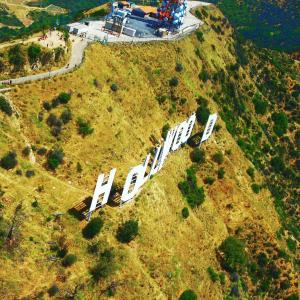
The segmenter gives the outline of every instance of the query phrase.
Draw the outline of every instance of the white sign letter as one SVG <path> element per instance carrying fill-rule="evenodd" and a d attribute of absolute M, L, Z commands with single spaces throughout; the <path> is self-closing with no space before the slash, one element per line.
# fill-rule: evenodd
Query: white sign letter
<path fill-rule="evenodd" d="M 186 130 L 183 134 L 182 136 L 181 143 L 186 143 L 191 135 L 193 130 L 194 125 L 196 120 L 196 115 L 194 114 L 192 115 L 191 115 L 189 119 L 185 122 L 187 123 Z"/>
<path fill-rule="evenodd" d="M 99 203 L 99 198 L 103 193 L 103 197 L 100 206 L 102 206 L 107 203 L 110 193 L 116 171 L 116 168 L 115 168 L 111 170 L 108 179 L 107 177 L 106 179 L 104 174 L 99 174 L 97 182 L 93 196 L 92 202 L 89 211 L 89 217 L 96 208 Z"/>
<path fill-rule="evenodd" d="M 210 136 L 211 135 L 215 124 L 217 119 L 217 113 L 210 115 L 208 121 L 207 121 L 205 129 L 202 137 L 201 142 L 200 144 L 207 140 Z"/>
<path fill-rule="evenodd" d="M 149 173 L 145 178 L 145 174 L 150 157 L 150 155 L 147 155 L 147 157 L 144 163 L 137 166 L 131 169 L 131 170 L 128 174 L 126 180 L 123 190 L 122 194 L 121 199 L 122 202 L 126 202 L 133 198 L 138 192 L 140 187 L 148 180 L 149 176 Z M 131 185 L 134 184 L 133 188 Z M 131 190 L 130 192 L 130 188 L 132 188 Z"/>

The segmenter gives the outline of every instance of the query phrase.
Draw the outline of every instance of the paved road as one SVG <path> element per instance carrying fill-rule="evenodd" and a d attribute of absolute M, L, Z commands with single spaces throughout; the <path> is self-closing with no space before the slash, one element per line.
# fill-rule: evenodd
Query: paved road
<path fill-rule="evenodd" d="M 16 85 L 38 80 L 50 78 L 70 72 L 80 65 L 82 63 L 84 56 L 84 51 L 87 46 L 89 42 L 87 39 L 82 39 L 75 36 L 71 36 L 71 39 L 75 41 L 72 44 L 71 57 L 69 62 L 67 65 L 60 69 L 38 74 L 21 77 L 13 79 L 0 81 L 0 84 Z M 110 43 L 125 43 L 130 42 L 136 43 L 140 42 L 161 41 L 167 41 L 180 39 L 194 31 L 204 23 L 196 18 L 190 11 L 197 6 L 205 6 L 210 5 L 210 3 L 197 1 L 188 1 L 188 8 L 184 23 L 184 27 L 179 34 L 171 35 L 164 38 L 134 38 L 124 35 L 119 36 L 121 37 L 109 36 L 108 41 Z"/>
<path fill-rule="evenodd" d="M 14 79 L 0 81 L 0 84 L 6 84 L 13 85 L 22 84 L 33 81 L 49 78 L 67 73 L 73 70 L 81 64 L 83 60 L 84 55 L 84 51 L 87 45 L 88 45 L 88 41 L 77 37 L 73 37 L 71 38 L 75 40 L 72 44 L 71 57 L 69 63 L 62 68 L 60 69 L 47 72 L 33 75 L 29 75 L 24 77 L 21 77 Z"/>

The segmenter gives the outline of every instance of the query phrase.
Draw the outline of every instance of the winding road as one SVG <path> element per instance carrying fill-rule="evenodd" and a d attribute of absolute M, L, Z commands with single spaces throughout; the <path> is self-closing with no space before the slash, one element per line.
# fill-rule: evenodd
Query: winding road
<path fill-rule="evenodd" d="M 85 48 L 87 47 L 90 41 L 86 39 L 71 35 L 71 38 L 73 42 L 72 43 L 71 55 L 70 60 L 67 65 L 66 65 L 60 69 L 55 70 L 38 74 L 0 81 L 0 84 L 5 85 L 18 85 L 34 81 L 50 78 L 71 72 L 79 66 L 83 61 Z M 140 42 L 163 41 L 167 41 L 176 40 L 180 39 L 194 31 L 204 23 L 194 16 L 191 12 L 192 9 L 198 6 L 205 6 L 210 5 L 210 3 L 197 1 L 188 1 L 188 5 L 187 14 L 184 20 L 184 25 L 180 32 L 176 34 L 162 38 L 140 38 L 134 37 L 134 38 L 124 35 L 119 36 L 121 37 L 110 36 L 108 40 L 109 43 L 136 43 Z"/>

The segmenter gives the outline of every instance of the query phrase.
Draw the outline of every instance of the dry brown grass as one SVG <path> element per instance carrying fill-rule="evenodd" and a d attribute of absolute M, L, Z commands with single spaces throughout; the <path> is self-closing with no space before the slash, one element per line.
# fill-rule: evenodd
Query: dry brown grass
<path fill-rule="evenodd" d="M 87 254 L 86 248 L 88 243 L 82 238 L 80 229 L 86 224 L 68 215 L 67 210 L 93 192 L 98 172 L 107 172 L 113 167 L 117 167 L 117 183 L 123 184 L 128 170 L 142 161 L 152 145 L 149 139 L 152 134 L 159 138 L 162 126 L 167 122 L 174 126 L 197 108 L 195 98 L 199 95 L 208 98 L 211 110 L 218 111 L 217 105 L 209 97 L 214 87 L 209 83 L 201 88 L 197 76 L 203 64 L 224 66 L 234 60 L 226 47 L 230 40 L 226 37 L 220 42 L 213 32 L 208 32 L 203 46 L 199 45 L 194 35 L 176 43 L 107 46 L 93 45 L 87 49 L 85 63 L 75 72 L 59 78 L 20 86 L 9 96 L 21 113 L 19 120 L 22 132 L 33 145 L 51 148 L 55 145 L 61 145 L 65 152 L 65 163 L 55 174 L 47 171 L 43 166 L 45 159 L 37 156 L 37 163 L 33 167 L 38 175 L 31 179 L 15 176 L 14 172 L 0 171 L 1 185 L 6 191 L 4 198 L 4 216 L 9 218 L 18 202 L 22 200 L 26 217 L 21 229 L 23 238 L 20 246 L 12 260 L 6 253 L 1 252 L 0 260 L 1 296 L 10 299 L 32 298 L 55 282 L 64 289 L 73 288 L 79 282 L 85 283 L 83 299 L 99 299 L 102 290 L 113 280 L 122 282 L 114 299 L 177 299 L 181 292 L 187 288 L 194 289 L 201 299 L 222 299 L 222 288 L 220 284 L 211 282 L 206 271 L 209 266 L 219 269 L 214 251 L 227 235 L 245 222 L 259 222 L 272 237 L 279 224 L 268 193 L 265 189 L 258 196 L 250 189 L 251 181 L 245 170 L 251 165 L 245 158 L 220 119 L 219 124 L 223 127 L 204 146 L 208 161 L 197 173 L 199 184 L 203 186 L 203 178 L 209 175 L 216 177 L 217 165 L 209 158 L 217 151 L 231 150 L 231 155 L 225 155 L 224 167 L 226 172 L 224 179 L 218 180 L 211 186 L 205 186 L 206 199 L 203 205 L 194 211 L 190 210 L 190 216 L 186 221 L 181 218 L 181 209 L 186 206 L 177 185 L 184 178 L 186 168 L 191 165 L 189 157 L 190 149 L 186 147 L 170 155 L 164 169 L 146 184 L 138 198 L 121 208 L 107 206 L 101 210 L 105 223 L 103 231 L 97 239 L 116 248 L 121 257 L 119 271 L 111 278 L 96 285 L 91 285 L 88 270 L 95 262 L 95 258 Z M 73 95 L 69 105 L 74 117 L 73 121 L 65 127 L 60 141 L 56 141 L 51 135 L 45 122 L 37 122 L 37 116 L 45 100 L 51 100 L 62 91 L 70 91 Z M 13 121 L 1 116 L 0 143 L 0 155 L 13 148 L 18 151 L 22 169 L 28 168 L 28 161 L 20 156 L 23 141 L 12 125 Z M 62 270 L 59 263 L 48 261 L 51 255 L 48 242 L 54 240 L 65 234 L 71 253 L 77 254 L 78 262 L 67 270 Z M 168 112 L 169 104 L 160 107 L 154 96 L 169 93 L 168 80 L 176 74 L 181 82 L 174 93 L 189 101 L 171 116 Z M 114 239 L 118 225 L 130 218 L 139 219 L 140 236 L 129 245 L 121 245 Z M 95 130 L 93 134 L 84 138 L 77 134 L 76 120 L 80 116 L 90 121 Z M 195 47 L 199 47 L 207 61 L 200 61 L 194 53 Z M 60 221 L 46 219 L 56 212 L 64 213 Z M 176 61 L 184 65 L 184 71 L 180 74 L 175 72 Z M 118 83 L 119 89 L 115 94 L 109 90 L 112 83 Z M 31 204 L 36 199 L 40 202 L 40 210 L 32 209 Z M 78 161 L 83 167 L 83 172 L 78 174 L 75 167 Z M 216 45 L 217 55 L 211 52 L 211 43 Z M 98 88 L 93 84 L 94 78 L 101 84 Z M 43 185 L 44 191 L 38 192 L 37 187 Z M 257 182 L 263 179 L 257 173 Z M 231 202 L 232 209 L 225 208 Z M 62 109 L 58 108 L 53 111 L 57 113 Z M 203 129 L 197 126 L 196 131 Z"/>

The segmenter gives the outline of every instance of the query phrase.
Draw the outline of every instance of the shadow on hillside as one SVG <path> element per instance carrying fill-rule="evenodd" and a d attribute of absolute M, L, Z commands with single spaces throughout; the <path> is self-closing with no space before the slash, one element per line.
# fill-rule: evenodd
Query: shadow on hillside
<path fill-rule="evenodd" d="M 189 146 L 195 148 L 193 147 L 198 147 L 200 145 L 202 136 L 203 134 L 203 132 L 199 132 L 195 134 L 188 139 L 187 143 Z"/>

